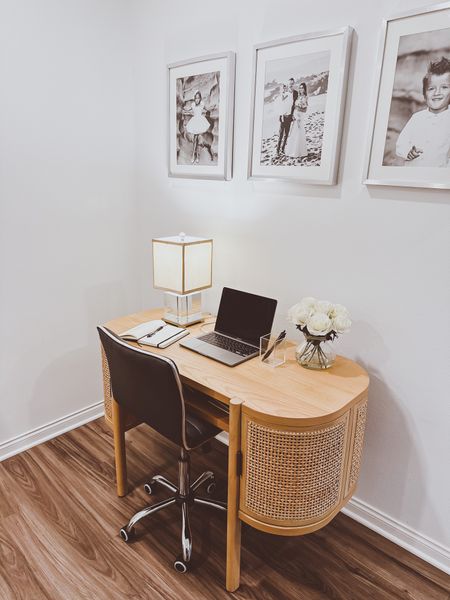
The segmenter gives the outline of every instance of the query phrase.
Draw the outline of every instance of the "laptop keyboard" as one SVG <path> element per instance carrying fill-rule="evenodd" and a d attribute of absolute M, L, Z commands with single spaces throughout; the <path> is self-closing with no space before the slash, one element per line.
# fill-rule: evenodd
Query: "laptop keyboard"
<path fill-rule="evenodd" d="M 200 338 L 203 341 L 215 346 L 232 352 L 241 356 L 248 356 L 256 352 L 257 348 L 248 344 L 227 337 L 216 333 L 217 332 L 212 332 L 205 335 Z"/>

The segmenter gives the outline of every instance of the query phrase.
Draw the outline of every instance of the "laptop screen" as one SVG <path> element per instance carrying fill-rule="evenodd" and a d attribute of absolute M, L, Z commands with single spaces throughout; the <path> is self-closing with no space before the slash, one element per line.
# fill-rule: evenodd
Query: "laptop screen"
<path fill-rule="evenodd" d="M 272 325 L 277 304 L 276 300 L 224 287 L 223 290 L 215 326 L 215 331 L 231 337 L 239 339 L 252 345 L 259 347 L 260 341 L 260 337 L 271 332 Z"/>

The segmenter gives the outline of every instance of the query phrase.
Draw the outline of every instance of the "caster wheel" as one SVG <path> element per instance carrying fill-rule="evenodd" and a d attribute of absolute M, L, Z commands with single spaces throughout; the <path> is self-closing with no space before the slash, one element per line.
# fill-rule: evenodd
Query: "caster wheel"
<path fill-rule="evenodd" d="M 174 565 L 173 565 L 175 570 L 180 573 L 186 573 L 188 569 L 188 564 L 183 560 L 179 558 L 174 561 Z"/>
<path fill-rule="evenodd" d="M 135 535 L 135 531 L 133 527 L 130 531 L 127 530 L 125 525 L 119 532 L 121 539 L 127 543 L 131 542 L 134 539 Z"/>
<path fill-rule="evenodd" d="M 213 482 L 209 483 L 206 489 L 206 491 L 208 495 L 212 495 L 215 492 L 216 488 L 216 483 L 215 481 L 211 481 Z"/>
<path fill-rule="evenodd" d="M 144 490 L 148 495 L 152 495 L 153 493 L 153 489 L 151 485 L 147 483 L 147 484 L 144 485 Z"/>

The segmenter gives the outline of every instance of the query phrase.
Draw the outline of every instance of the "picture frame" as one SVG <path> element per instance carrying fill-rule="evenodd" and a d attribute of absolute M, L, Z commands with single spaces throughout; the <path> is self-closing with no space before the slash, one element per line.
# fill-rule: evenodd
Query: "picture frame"
<path fill-rule="evenodd" d="M 234 99 L 235 79 L 235 53 L 230 51 L 195 58 L 170 64 L 167 67 L 169 111 L 168 122 L 168 173 L 170 177 L 205 179 L 230 180 L 232 176 Z"/>
<path fill-rule="evenodd" d="M 376 71 L 376 83 L 367 144 L 363 183 L 369 185 L 448 189 L 450 188 L 450 100 L 450 14 L 450 1 L 393 15 L 383 22 Z M 448 91 L 441 99 L 438 94 L 447 86 Z M 437 81 L 437 93 L 432 92 Z"/>
<path fill-rule="evenodd" d="M 254 47 L 253 66 L 253 83 L 248 164 L 248 179 L 282 180 L 305 184 L 335 185 L 337 180 L 341 139 L 353 29 L 349 26 L 338 29 L 305 34 L 259 44 Z"/>

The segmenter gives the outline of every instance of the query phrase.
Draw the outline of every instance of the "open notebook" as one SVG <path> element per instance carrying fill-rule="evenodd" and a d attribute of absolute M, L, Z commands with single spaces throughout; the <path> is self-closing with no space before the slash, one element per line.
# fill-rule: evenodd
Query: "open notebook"
<path fill-rule="evenodd" d="M 167 324 L 162 320 L 152 320 L 138 325 L 118 335 L 125 340 L 137 342 L 142 345 L 146 345 L 159 348 L 165 348 L 190 333 L 187 329 Z"/>

